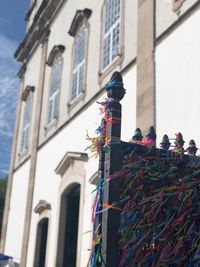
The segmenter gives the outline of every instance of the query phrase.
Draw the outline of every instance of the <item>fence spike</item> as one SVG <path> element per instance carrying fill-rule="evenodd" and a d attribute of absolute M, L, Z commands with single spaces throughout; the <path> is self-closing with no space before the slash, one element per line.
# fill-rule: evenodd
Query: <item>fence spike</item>
<path fill-rule="evenodd" d="M 156 134 L 155 130 L 153 126 L 152 125 L 149 129 L 149 130 L 146 136 L 146 139 L 150 139 L 154 141 L 156 140 Z"/>
<path fill-rule="evenodd" d="M 175 149 L 174 147 L 173 151 L 179 153 L 184 153 L 185 151 L 183 145 L 184 147 L 185 140 L 184 142 L 183 137 L 181 133 L 179 131 L 176 135 L 175 133 L 176 138 L 174 143 L 175 145 Z"/>
<path fill-rule="evenodd" d="M 133 142 L 141 141 L 143 138 L 143 136 L 140 128 L 136 128 L 134 134 L 131 139 L 130 142 L 135 143 Z"/>
<path fill-rule="evenodd" d="M 161 148 L 167 150 L 170 148 L 171 144 L 169 141 L 168 135 L 165 134 L 163 137 L 162 142 L 160 144 Z"/>
<path fill-rule="evenodd" d="M 186 150 L 188 154 L 189 155 L 194 156 L 196 153 L 198 149 L 196 146 L 196 144 L 194 140 L 192 138 L 189 143 L 189 145 L 187 149 Z"/>

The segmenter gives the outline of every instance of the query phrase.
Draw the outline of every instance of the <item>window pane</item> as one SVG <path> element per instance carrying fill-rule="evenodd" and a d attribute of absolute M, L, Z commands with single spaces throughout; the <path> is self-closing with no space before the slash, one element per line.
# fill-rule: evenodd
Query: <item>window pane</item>
<path fill-rule="evenodd" d="M 31 118 L 31 99 L 29 94 L 26 100 L 24 112 L 22 133 L 21 146 L 21 150 L 23 150 L 28 147 L 29 137 L 30 122 Z"/>
<path fill-rule="evenodd" d="M 73 73 L 72 88 L 71 100 L 74 100 L 76 98 L 76 94 L 77 82 L 77 72 L 76 72 L 74 73 Z"/>
<path fill-rule="evenodd" d="M 53 65 L 51 80 L 51 86 L 50 95 L 51 95 L 56 91 L 58 90 L 60 81 L 61 67 L 62 63 L 61 65 L 61 59 L 59 58 L 57 59 L 56 59 Z"/>
<path fill-rule="evenodd" d="M 103 50 L 103 68 L 105 68 L 108 64 L 109 66 L 110 60 L 110 35 L 109 35 L 104 39 Z"/>
<path fill-rule="evenodd" d="M 48 122 L 49 124 L 52 120 L 53 115 L 52 117 L 53 111 L 53 99 L 50 99 L 49 101 L 49 105 L 48 118 Z"/>
<path fill-rule="evenodd" d="M 116 57 L 118 56 L 119 46 L 119 23 L 113 30 L 113 40 L 112 45 L 113 43 L 112 50 L 112 60 Z"/>
<path fill-rule="evenodd" d="M 57 117 L 58 103 L 58 89 L 57 92 L 54 97 L 53 100 L 53 112 L 52 117 L 53 115 L 52 119 L 55 119 Z"/>
<path fill-rule="evenodd" d="M 118 55 L 119 53 L 119 44 L 120 24 L 120 0 L 107 0 L 104 7 L 103 19 L 104 23 L 104 32 L 103 41 L 102 62 L 102 69 L 106 68 Z"/>
<path fill-rule="evenodd" d="M 25 147 L 25 133 L 26 132 L 22 131 L 22 136 L 21 145 L 21 149 L 22 151 Z"/>
<path fill-rule="evenodd" d="M 54 60 L 54 61 L 52 69 L 51 80 L 50 91 L 49 100 L 48 119 L 48 123 L 49 123 L 54 119 L 57 117 L 58 107 L 58 98 L 60 87 L 60 83 L 62 67 L 62 61 L 60 57 L 59 57 Z"/>
<path fill-rule="evenodd" d="M 84 65 L 82 65 L 81 67 L 80 65 L 79 74 L 79 89 L 78 93 L 80 94 L 82 92 L 84 83 Z"/>
<path fill-rule="evenodd" d="M 28 148 L 29 136 L 29 126 L 28 124 L 24 132 L 24 148 Z"/>
<path fill-rule="evenodd" d="M 87 32 L 87 28 L 84 26 L 82 26 L 77 33 L 76 38 L 74 43 L 73 54 L 73 59 L 72 78 L 71 98 L 71 100 L 73 100 L 78 97 L 78 95 L 82 92 L 84 84 L 84 78 L 85 72 L 84 74 L 85 66 L 86 44 Z"/>

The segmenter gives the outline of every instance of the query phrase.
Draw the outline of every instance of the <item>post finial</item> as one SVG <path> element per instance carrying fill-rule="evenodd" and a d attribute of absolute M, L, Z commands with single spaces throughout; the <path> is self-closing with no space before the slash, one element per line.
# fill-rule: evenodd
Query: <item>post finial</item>
<path fill-rule="evenodd" d="M 123 80 L 120 72 L 115 71 L 112 75 L 110 80 L 104 87 L 106 90 L 108 98 L 111 98 L 118 102 L 122 100 L 125 94 L 125 88 L 124 90 Z"/>

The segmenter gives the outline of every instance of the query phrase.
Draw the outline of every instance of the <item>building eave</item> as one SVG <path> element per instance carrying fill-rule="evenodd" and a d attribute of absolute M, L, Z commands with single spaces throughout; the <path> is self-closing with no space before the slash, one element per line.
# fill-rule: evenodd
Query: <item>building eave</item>
<path fill-rule="evenodd" d="M 34 50 L 35 47 L 40 43 L 41 39 L 49 27 L 49 25 L 55 16 L 62 5 L 66 0 L 53 0 L 49 1 L 47 0 L 43 0 L 43 1 L 34 18 L 33 22 L 26 35 L 24 39 L 17 49 L 14 55 L 15 58 L 20 62 L 27 62 L 28 59 Z"/>

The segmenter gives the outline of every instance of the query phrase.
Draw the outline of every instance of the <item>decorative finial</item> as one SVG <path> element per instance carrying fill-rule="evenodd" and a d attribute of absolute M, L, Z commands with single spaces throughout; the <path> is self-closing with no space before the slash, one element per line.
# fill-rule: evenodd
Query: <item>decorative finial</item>
<path fill-rule="evenodd" d="M 192 138 L 189 143 L 189 145 L 187 149 L 186 150 L 188 155 L 193 156 L 195 155 L 198 149 L 196 146 L 196 144 L 194 140 Z"/>
<path fill-rule="evenodd" d="M 116 101 L 118 102 L 122 100 L 120 99 L 123 99 L 125 92 L 125 90 L 123 86 L 123 80 L 121 74 L 121 73 L 116 71 L 116 72 L 113 73 L 110 80 L 104 87 L 106 90 L 108 98 L 112 98 Z"/>
<path fill-rule="evenodd" d="M 137 143 L 137 141 L 141 141 L 143 138 L 142 133 L 140 128 L 136 128 L 134 134 L 131 139 L 130 142 L 133 143 Z"/>
<path fill-rule="evenodd" d="M 173 150 L 173 151 L 178 153 L 182 153 L 184 152 L 184 148 L 183 146 L 185 142 L 183 139 L 183 137 L 181 133 L 180 132 L 174 135 L 176 135 L 175 143 L 174 141 L 175 147 Z"/>
<path fill-rule="evenodd" d="M 163 137 L 162 142 L 160 144 L 161 148 L 167 150 L 170 148 L 171 142 L 170 144 L 169 139 L 167 135 L 165 134 Z"/>

